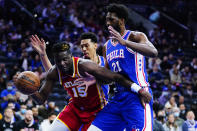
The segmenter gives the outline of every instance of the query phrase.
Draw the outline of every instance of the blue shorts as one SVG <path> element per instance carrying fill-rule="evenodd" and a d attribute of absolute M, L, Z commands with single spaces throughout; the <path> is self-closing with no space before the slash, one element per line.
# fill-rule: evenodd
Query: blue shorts
<path fill-rule="evenodd" d="M 153 107 L 152 109 L 153 102 L 153 98 L 149 104 L 146 104 L 146 105 L 145 109 L 141 104 L 138 94 L 130 92 L 120 92 L 122 93 L 117 93 L 111 101 L 105 106 L 103 110 L 98 113 L 95 119 L 92 123 L 92 125 L 93 125 L 104 131 L 122 131 L 125 129 L 129 131 L 152 131 L 153 117 Z M 152 95 L 152 92 L 150 88 L 149 91 Z"/>

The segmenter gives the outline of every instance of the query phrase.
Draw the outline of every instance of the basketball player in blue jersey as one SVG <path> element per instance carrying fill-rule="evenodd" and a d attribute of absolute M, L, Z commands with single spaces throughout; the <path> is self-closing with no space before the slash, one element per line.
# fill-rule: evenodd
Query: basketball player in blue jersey
<path fill-rule="evenodd" d="M 80 42 L 81 42 L 80 44 L 81 50 L 83 54 L 83 58 L 88 59 L 90 59 L 96 63 L 103 67 L 105 66 L 105 61 L 103 56 L 99 56 L 96 52 L 97 48 L 97 38 L 95 34 L 91 32 L 85 32 L 87 33 L 82 33 L 80 37 Z M 103 85 L 101 86 L 105 95 L 106 101 L 108 98 L 109 86 L 107 85 Z M 81 81 L 83 79 L 82 77 Z M 87 87 L 88 89 L 88 86 Z"/>
<path fill-rule="evenodd" d="M 116 4 L 111 4 L 107 7 L 106 24 L 111 35 L 109 40 L 106 42 L 105 47 L 104 55 L 106 58 L 106 63 L 111 70 L 119 73 L 127 77 L 136 83 L 144 89 L 152 94 L 148 80 L 146 69 L 146 65 L 145 56 L 154 57 L 158 55 L 157 49 L 153 45 L 147 38 L 145 34 L 141 32 L 126 30 L 125 25 L 128 18 L 128 9 L 124 5 Z M 116 83 L 117 92 L 116 92 L 114 97 L 104 108 L 101 112 L 99 112 L 92 124 L 88 130 L 89 131 L 121 131 L 125 129 L 129 131 L 152 131 L 153 117 L 152 100 L 149 104 L 145 104 L 145 108 L 141 105 L 139 96 L 135 93 L 131 92 L 120 85 Z"/>

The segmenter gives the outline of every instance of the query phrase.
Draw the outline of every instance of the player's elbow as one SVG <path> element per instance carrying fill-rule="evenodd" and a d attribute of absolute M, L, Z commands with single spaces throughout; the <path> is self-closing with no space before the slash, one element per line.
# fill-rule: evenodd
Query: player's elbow
<path fill-rule="evenodd" d="M 157 49 L 154 49 L 152 53 L 153 58 L 154 57 L 157 57 L 158 56 L 158 52 Z"/>
<path fill-rule="evenodd" d="M 157 57 L 158 55 L 158 53 L 157 48 L 156 50 L 155 48 L 151 50 L 147 55 L 150 57 Z"/>
<path fill-rule="evenodd" d="M 38 105 L 43 105 L 45 102 L 45 100 L 40 100 L 36 101 Z"/>

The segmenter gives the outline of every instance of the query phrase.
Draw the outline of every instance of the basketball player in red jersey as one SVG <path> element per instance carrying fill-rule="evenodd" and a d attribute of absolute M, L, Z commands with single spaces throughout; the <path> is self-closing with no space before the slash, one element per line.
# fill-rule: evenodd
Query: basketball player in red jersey
<path fill-rule="evenodd" d="M 89 87 L 87 92 L 84 91 L 86 87 L 82 87 L 76 88 L 77 84 L 74 84 L 75 88 L 74 86 L 71 90 L 71 87 L 69 93 L 73 98 L 72 100 L 66 108 L 62 111 L 58 117 L 58 119 L 53 123 L 52 128 L 54 130 L 78 130 L 82 123 L 83 125 L 84 123 L 82 130 L 86 130 L 89 126 L 91 122 L 94 118 L 96 113 L 103 107 L 105 103 L 104 96 L 101 89 L 98 85 L 91 86 Z M 35 37 L 31 37 L 35 40 L 32 43 L 32 45 L 37 52 L 39 52 L 42 61 L 46 71 L 47 70 L 51 67 L 50 61 L 49 61 L 45 51 L 45 45 L 44 40 L 41 40 L 41 42 L 37 36 L 33 36 Z M 91 39 L 84 39 L 81 45 L 86 45 L 87 50 L 83 49 L 85 55 L 86 53 L 86 57 L 90 56 L 90 58 L 95 58 L 91 56 L 98 56 L 96 55 L 91 55 L 94 53 L 88 53 L 87 49 L 93 49 L 96 53 L 95 47 L 97 46 L 90 45 L 91 43 Z M 76 66 L 74 72 L 73 74 L 74 78 L 72 77 L 63 78 L 63 79 L 62 83 L 65 88 L 70 86 L 70 85 L 74 83 L 66 82 L 65 84 L 64 80 L 68 81 L 68 78 L 70 78 L 72 82 L 73 81 L 78 77 L 79 79 L 80 74 L 77 68 Z M 77 66 L 75 65 L 78 63 L 76 59 L 74 59 L 73 64 L 73 65 Z M 39 44 L 33 43 L 36 41 L 40 41 Z M 64 74 L 64 73 L 59 70 L 59 74 Z M 37 100 L 34 93 L 33 97 Z M 42 87 L 43 92 L 45 92 L 43 88 Z M 46 94 L 50 94 L 48 93 L 43 93 Z M 69 75 L 65 75 L 63 76 L 67 76 Z M 100 98 L 97 97 L 99 96 Z M 72 61 L 71 64 L 72 65 Z"/>

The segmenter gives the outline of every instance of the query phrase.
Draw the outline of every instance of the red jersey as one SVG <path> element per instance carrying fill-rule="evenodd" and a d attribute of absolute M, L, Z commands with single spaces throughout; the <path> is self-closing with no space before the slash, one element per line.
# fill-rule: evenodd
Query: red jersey
<path fill-rule="evenodd" d="M 102 109 L 106 103 L 105 96 L 101 87 L 99 84 L 95 84 L 89 87 L 88 88 L 87 92 L 85 92 L 85 86 L 80 87 L 76 87 L 81 83 L 74 81 L 77 79 L 81 77 L 82 77 L 79 72 L 78 68 L 78 64 L 79 58 L 77 57 L 73 57 L 73 74 L 72 76 L 65 74 L 59 70 L 58 71 L 60 82 L 60 83 L 72 98 L 71 101 L 73 104 L 81 110 L 91 111 L 99 109 Z"/>

